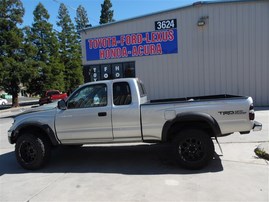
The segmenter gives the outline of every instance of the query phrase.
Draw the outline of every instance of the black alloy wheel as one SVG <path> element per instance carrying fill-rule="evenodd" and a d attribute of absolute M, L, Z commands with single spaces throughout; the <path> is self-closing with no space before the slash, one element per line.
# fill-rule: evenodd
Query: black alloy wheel
<path fill-rule="evenodd" d="M 26 163 L 30 163 L 34 162 L 34 159 L 35 161 L 37 155 L 37 151 L 35 147 L 32 142 L 27 141 L 23 141 L 20 146 L 20 149 L 19 147 L 21 157 L 25 162 Z"/>
<path fill-rule="evenodd" d="M 214 153 L 214 146 L 213 142 L 211 138 L 208 134 L 201 130 L 197 129 L 187 129 L 178 133 L 176 137 L 174 138 L 173 143 L 174 144 L 173 148 L 176 161 L 182 166 L 188 169 L 201 169 L 208 165 L 211 160 L 213 159 Z"/>
<path fill-rule="evenodd" d="M 16 143 L 15 149 L 16 157 L 18 162 L 22 167 L 26 169 L 33 170 L 40 168 L 45 165 L 45 164 L 48 160 L 50 156 L 51 145 L 47 139 L 47 138 L 38 136 L 30 133 L 26 133 L 21 135 L 18 139 Z"/>

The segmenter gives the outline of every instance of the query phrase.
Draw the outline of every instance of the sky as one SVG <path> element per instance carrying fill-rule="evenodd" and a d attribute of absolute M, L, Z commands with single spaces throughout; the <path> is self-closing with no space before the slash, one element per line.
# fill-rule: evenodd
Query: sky
<path fill-rule="evenodd" d="M 47 9 L 50 16 L 49 22 L 54 25 L 54 29 L 59 30 L 56 24 L 60 3 L 64 3 L 68 9 L 72 20 L 74 23 L 74 18 L 76 15 L 76 10 L 80 4 L 86 9 L 90 23 L 94 26 L 99 25 L 100 13 L 101 9 L 101 5 L 105 0 L 21 0 L 23 4 L 25 10 L 24 21 L 22 26 L 30 26 L 33 22 L 33 11 L 40 1 L 45 7 Z M 117 21 L 131 18 L 160 11 L 190 5 L 199 0 L 111 0 L 112 4 L 112 10 L 114 10 L 114 16 L 113 18 Z"/>

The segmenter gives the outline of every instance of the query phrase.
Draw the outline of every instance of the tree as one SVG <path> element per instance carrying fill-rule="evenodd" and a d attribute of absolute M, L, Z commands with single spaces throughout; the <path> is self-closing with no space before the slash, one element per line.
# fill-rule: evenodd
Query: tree
<path fill-rule="evenodd" d="M 32 94 L 30 95 L 36 94 L 36 93 L 41 91 L 40 86 L 42 86 L 38 84 L 39 73 L 40 61 L 37 61 L 34 59 L 36 55 L 38 50 L 36 46 L 35 47 L 31 40 L 31 28 L 28 26 L 27 26 L 23 28 L 24 38 L 24 44 L 25 66 L 28 68 L 25 68 L 25 73 L 23 78 L 24 84 L 24 85 L 26 88 L 28 93 Z"/>
<path fill-rule="evenodd" d="M 89 24 L 89 20 L 85 8 L 81 5 L 80 4 L 76 11 L 76 18 L 75 16 L 76 27 L 77 31 L 78 31 L 87 27 L 93 27 L 91 26 L 93 25 Z"/>
<path fill-rule="evenodd" d="M 110 0 L 104 0 L 104 2 L 105 3 L 101 4 L 101 9 L 100 22 L 98 23 L 103 24 L 105 24 L 111 22 L 115 21 L 113 19 L 113 12 L 115 11 L 111 10 L 112 6 L 112 2 L 111 4 Z"/>
<path fill-rule="evenodd" d="M 21 84 L 24 73 L 24 69 L 23 44 L 23 36 L 22 29 L 18 28 L 18 24 L 21 24 L 23 21 L 24 10 L 22 2 L 19 0 L 0 0 L 0 54 L 0 84 L 4 89 L 8 93 L 12 95 L 12 106 L 17 108 L 18 104 L 18 94 L 20 91 L 19 85 Z"/>
<path fill-rule="evenodd" d="M 59 9 L 58 16 L 59 22 L 58 20 L 57 24 L 61 29 L 60 33 L 59 31 L 58 33 L 58 37 L 60 45 L 60 56 L 61 60 L 63 63 L 65 68 L 64 70 L 64 74 L 65 88 L 68 93 L 72 92 L 76 87 L 82 83 L 83 78 L 82 71 L 81 58 L 80 49 L 80 45 L 77 39 L 77 33 L 75 29 L 75 27 L 71 20 L 69 13 L 66 7 L 63 3 L 61 3 Z"/>
<path fill-rule="evenodd" d="M 33 13 L 34 17 L 34 21 L 30 30 L 28 34 L 29 41 L 31 41 L 36 50 L 36 53 L 34 57 L 35 62 L 35 67 L 38 73 L 36 77 L 32 77 L 30 82 L 32 87 L 29 86 L 29 90 L 34 91 L 39 94 L 46 90 L 51 89 L 57 89 L 63 91 L 64 89 L 64 76 L 63 74 L 64 70 L 64 66 L 60 61 L 59 48 L 59 44 L 55 32 L 53 32 L 53 26 L 48 21 L 50 16 L 44 6 L 40 2 L 35 9 Z"/>

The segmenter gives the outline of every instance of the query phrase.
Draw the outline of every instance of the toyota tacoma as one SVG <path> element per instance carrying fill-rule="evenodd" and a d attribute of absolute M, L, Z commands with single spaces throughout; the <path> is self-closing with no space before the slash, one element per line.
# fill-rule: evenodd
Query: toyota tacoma
<path fill-rule="evenodd" d="M 61 145 L 78 145 L 100 143 L 130 143 L 134 142 L 155 143 L 165 143 L 170 144 L 175 161 L 183 167 L 190 169 L 200 169 L 208 165 L 214 156 L 214 145 L 212 139 L 238 132 L 245 134 L 253 130 L 258 131 L 262 129 L 262 124 L 253 120 L 255 116 L 254 112 L 253 101 L 251 97 L 228 95 L 220 95 L 154 100 L 148 101 L 145 89 L 141 81 L 133 78 L 99 81 L 84 84 L 77 89 L 65 100 L 60 101 L 53 107 L 38 107 L 15 117 L 14 122 L 8 132 L 9 143 L 15 144 L 15 152 L 18 163 L 25 169 L 37 169 L 45 165 L 49 159 L 52 148 Z"/>

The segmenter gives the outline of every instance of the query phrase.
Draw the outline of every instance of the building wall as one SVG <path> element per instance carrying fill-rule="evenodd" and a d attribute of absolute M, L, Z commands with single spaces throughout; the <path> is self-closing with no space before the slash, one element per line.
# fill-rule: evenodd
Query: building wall
<path fill-rule="evenodd" d="M 81 32 L 82 39 L 83 61 L 83 65 L 112 63 L 130 61 L 135 61 L 136 75 L 145 83 L 150 99 L 169 98 L 191 96 L 219 94 L 225 94 L 248 95 L 253 97 L 257 106 L 269 106 L 269 56 L 269 1 L 248 1 L 246 2 L 220 3 L 214 3 L 185 7 L 119 22 L 114 23 L 107 25 L 95 27 Z M 87 61 L 85 55 L 85 39 L 97 37 L 115 36 L 115 35 L 141 32 L 154 31 L 155 27 L 154 22 L 158 20 L 175 19 L 177 19 L 178 47 L 178 54 L 172 54 L 104 60 Z M 197 22 L 202 17 L 207 17 L 205 26 L 198 27 Z"/>

